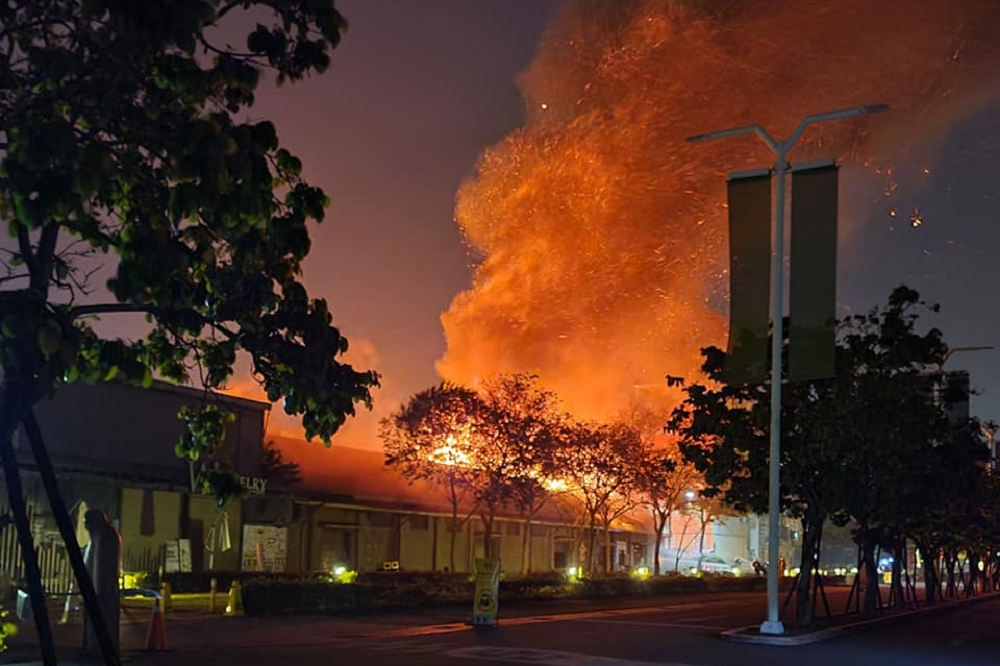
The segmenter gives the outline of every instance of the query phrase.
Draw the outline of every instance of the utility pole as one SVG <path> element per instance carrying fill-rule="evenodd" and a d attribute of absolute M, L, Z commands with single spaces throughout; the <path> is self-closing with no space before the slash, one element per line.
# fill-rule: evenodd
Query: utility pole
<path fill-rule="evenodd" d="M 845 109 L 808 116 L 801 121 L 790 136 L 784 140 L 776 139 L 760 125 L 745 126 L 688 137 L 690 143 L 755 134 L 769 147 L 776 157 L 774 168 L 776 187 L 771 263 L 772 287 L 771 303 L 772 317 L 772 353 L 770 409 L 769 483 L 768 493 L 769 531 L 768 548 L 770 563 L 767 569 L 767 587 L 768 609 L 767 619 L 759 626 L 762 634 L 784 634 L 784 627 L 779 616 L 779 586 L 777 560 L 779 548 L 780 510 L 780 448 L 783 310 L 784 271 L 783 267 L 786 175 L 789 169 L 787 157 L 807 127 L 813 124 L 864 115 L 888 110 L 888 105 L 880 104 Z"/>

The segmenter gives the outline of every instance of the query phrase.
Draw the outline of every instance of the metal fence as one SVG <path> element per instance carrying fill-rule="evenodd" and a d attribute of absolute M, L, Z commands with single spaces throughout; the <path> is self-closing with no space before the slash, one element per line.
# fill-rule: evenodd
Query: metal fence
<path fill-rule="evenodd" d="M 48 595 L 63 595 L 69 593 L 73 576 L 65 546 L 60 538 L 40 537 L 43 532 L 35 506 L 29 502 L 27 506 L 27 514 L 39 562 L 43 587 Z M 25 569 L 16 529 L 13 523 L 9 523 L 0 530 L 0 570 L 4 576 L 3 584 L 23 585 L 25 577 Z M 0 515 L 8 515 L 10 510 L 6 507 L 0 507 Z"/>

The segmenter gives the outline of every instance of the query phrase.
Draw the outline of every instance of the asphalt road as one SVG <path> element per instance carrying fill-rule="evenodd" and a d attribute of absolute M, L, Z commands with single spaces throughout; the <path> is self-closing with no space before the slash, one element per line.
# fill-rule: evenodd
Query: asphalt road
<path fill-rule="evenodd" d="M 530 605 L 510 610 L 496 628 L 472 628 L 461 623 L 462 613 L 454 609 L 354 618 L 208 618 L 167 621 L 171 652 L 155 654 L 128 653 L 128 662 L 144 666 L 190 666 L 207 663 L 216 666 L 328 665 L 335 664 L 446 666 L 537 664 L 556 666 L 687 666 L 876 665 L 881 666 L 980 665 L 1000 663 L 1000 599 L 950 609 L 929 616 L 805 646 L 780 647 L 734 643 L 719 639 L 721 630 L 760 622 L 766 605 L 760 594 L 732 594 L 647 600 L 644 607 L 597 608 L 594 604 Z M 842 591 L 833 600 L 835 609 L 844 607 Z M 132 633 L 141 633 L 141 624 Z"/>

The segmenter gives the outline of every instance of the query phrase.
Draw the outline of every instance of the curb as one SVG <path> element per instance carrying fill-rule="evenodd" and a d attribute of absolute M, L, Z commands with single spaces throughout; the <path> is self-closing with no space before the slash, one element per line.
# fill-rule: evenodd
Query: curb
<path fill-rule="evenodd" d="M 963 607 L 993 600 L 1000 599 L 1000 592 L 993 592 L 966 599 L 949 601 L 911 610 L 853 622 L 847 624 L 792 636 L 786 635 L 764 635 L 759 633 L 759 624 L 724 631 L 719 634 L 722 639 L 736 642 L 778 646 L 794 646 L 805 645 L 861 631 L 872 626 L 890 624 Z"/>

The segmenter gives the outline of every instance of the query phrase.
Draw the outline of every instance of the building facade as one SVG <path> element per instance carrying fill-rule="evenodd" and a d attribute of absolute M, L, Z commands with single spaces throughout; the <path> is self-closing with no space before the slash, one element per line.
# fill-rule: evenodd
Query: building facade
<path fill-rule="evenodd" d="M 458 507 L 457 520 L 442 491 L 424 482 L 410 483 L 384 464 L 382 452 L 316 444 L 281 437 L 264 440 L 269 404 L 158 383 L 146 390 L 115 384 L 64 387 L 35 409 L 63 497 L 75 517 L 90 507 L 103 510 L 122 534 L 122 564 L 125 572 L 224 571 L 255 570 L 294 573 L 329 571 L 341 566 L 358 571 L 468 571 L 487 548 L 482 523 L 467 504 Z M 513 512 L 499 512 L 491 543 L 506 575 L 561 570 L 587 561 L 585 534 L 570 503 L 554 499 L 528 522 Z M 695 510 L 675 513 L 661 545 L 660 571 L 696 567 L 723 570 L 755 557 L 766 558 L 758 520 L 750 516 L 714 519 L 702 529 Z M 247 495 L 220 507 L 199 488 L 199 465 L 179 459 L 173 449 L 182 432 L 178 409 L 207 399 L 232 412 L 236 418 L 229 426 L 222 454 L 240 476 Z M 64 592 L 71 581 L 63 547 L 23 433 L 14 442 L 49 592 Z M 624 571 L 653 566 L 655 536 L 645 511 L 638 509 L 616 523 L 609 540 L 611 569 Z M 0 567 L 17 579 L 23 573 L 13 527 L 0 530 Z M 268 443 L 301 468 L 304 479 L 294 485 L 268 467 L 262 454 Z M 598 539 L 596 562 L 606 561 L 604 536 Z M 77 530 L 81 544 L 88 538 L 84 529 Z"/>

